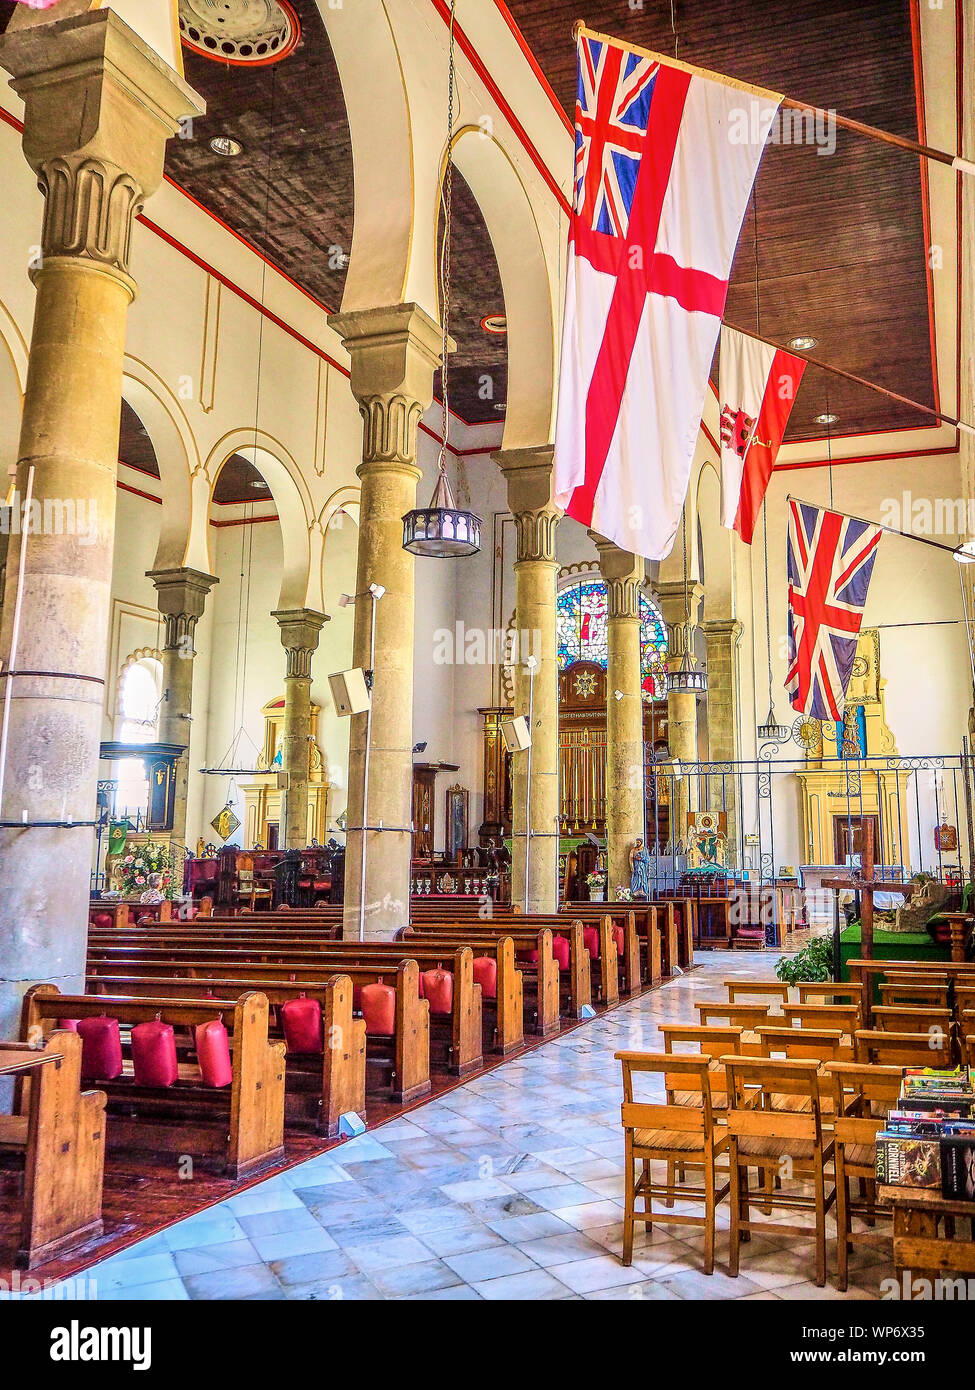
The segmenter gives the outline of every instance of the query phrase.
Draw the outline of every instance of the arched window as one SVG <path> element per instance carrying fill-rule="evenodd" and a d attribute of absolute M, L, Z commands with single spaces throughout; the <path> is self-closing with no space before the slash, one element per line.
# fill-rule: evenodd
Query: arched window
<path fill-rule="evenodd" d="M 562 671 L 578 660 L 597 663 L 606 669 L 608 664 L 607 587 L 603 580 L 583 579 L 559 591 L 557 599 L 557 635 L 559 667 Z M 641 658 L 644 701 L 665 697 L 665 685 L 662 664 L 668 648 L 667 628 L 656 606 L 647 594 L 641 591 L 639 599 L 641 626 Z"/>
<path fill-rule="evenodd" d="M 157 742 L 159 710 L 161 702 L 162 666 L 157 657 L 143 651 L 132 654 L 124 664 L 119 681 L 116 724 L 116 741 L 131 744 Z M 144 766 L 140 759 L 121 759 L 116 765 L 118 782 L 116 805 L 118 812 L 145 812 L 148 805 L 149 788 Z"/>

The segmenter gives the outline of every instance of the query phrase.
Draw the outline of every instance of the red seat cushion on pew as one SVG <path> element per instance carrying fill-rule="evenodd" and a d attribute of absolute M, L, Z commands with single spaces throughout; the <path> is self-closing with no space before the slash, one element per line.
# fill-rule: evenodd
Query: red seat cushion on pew
<path fill-rule="evenodd" d="M 552 950 L 553 956 L 560 970 L 568 970 L 570 964 L 571 950 L 568 939 L 562 936 L 553 936 L 552 943 Z M 539 956 L 537 949 L 518 953 L 518 960 L 522 959 L 531 964 L 537 964 Z"/>
<path fill-rule="evenodd" d="M 497 999 L 497 961 L 489 956 L 475 958 L 473 962 L 473 978 L 475 983 L 481 985 L 482 999 Z"/>
<path fill-rule="evenodd" d="M 324 1029 L 321 1005 L 317 999 L 300 997 L 285 1002 L 281 1007 L 280 1016 L 288 1053 L 322 1053 L 324 1049 Z"/>
<path fill-rule="evenodd" d="M 114 918 L 110 913 L 100 912 L 93 915 L 92 920 L 92 925 L 97 928 L 112 928 Z"/>
<path fill-rule="evenodd" d="M 231 1084 L 233 1077 L 228 1031 L 221 1020 L 212 1020 L 206 1023 L 198 1025 L 195 1030 L 195 1045 L 204 1086 L 215 1088 L 223 1088 Z"/>
<path fill-rule="evenodd" d="M 379 983 L 373 983 L 363 987 L 361 993 L 362 1015 L 366 1022 L 368 1034 L 383 1036 L 395 1036 L 396 991 L 393 987 Z"/>
<path fill-rule="evenodd" d="M 616 946 L 618 957 L 622 960 L 624 953 L 624 932 L 622 926 L 618 924 L 613 924 L 611 930 Z"/>
<path fill-rule="evenodd" d="M 598 959 L 600 954 L 599 947 L 599 933 L 596 927 L 588 926 L 583 929 L 583 942 L 586 950 L 591 958 Z"/>
<path fill-rule="evenodd" d="M 86 1081 L 113 1080 L 122 1074 L 123 1064 L 119 1025 L 117 1019 L 101 1016 L 79 1020 L 77 1030 L 82 1039 L 82 1079 Z"/>
<path fill-rule="evenodd" d="M 58 1029 L 78 1033 L 79 1020 L 75 1019 L 59 1019 L 57 1025 Z"/>
<path fill-rule="evenodd" d="M 421 995 L 429 1001 L 431 1015 L 436 1016 L 451 1015 L 453 1000 L 453 974 L 438 968 L 420 973 Z"/>
<path fill-rule="evenodd" d="M 173 1026 L 157 1020 L 136 1024 L 131 1031 L 131 1053 L 136 1084 L 157 1087 L 169 1087 L 174 1085 L 178 1077 L 178 1065 L 174 1031 Z"/>

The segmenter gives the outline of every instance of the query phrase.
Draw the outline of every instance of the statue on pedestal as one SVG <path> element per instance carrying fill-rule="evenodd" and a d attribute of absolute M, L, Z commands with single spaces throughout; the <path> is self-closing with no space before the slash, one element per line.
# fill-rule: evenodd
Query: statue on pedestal
<path fill-rule="evenodd" d="M 649 882 L 650 858 L 642 838 L 638 838 L 629 853 L 629 861 L 631 872 L 631 891 L 634 898 L 649 899 Z"/>

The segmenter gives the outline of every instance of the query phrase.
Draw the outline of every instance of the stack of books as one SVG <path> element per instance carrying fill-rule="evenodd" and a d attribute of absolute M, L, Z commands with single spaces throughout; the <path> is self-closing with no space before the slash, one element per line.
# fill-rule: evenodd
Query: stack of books
<path fill-rule="evenodd" d="M 951 1070 L 906 1068 L 898 1105 L 888 1114 L 886 1128 L 877 1136 L 876 1165 L 877 1181 L 886 1185 L 929 1189 L 948 1199 L 975 1201 L 975 1086 L 970 1068 L 962 1067 Z"/>

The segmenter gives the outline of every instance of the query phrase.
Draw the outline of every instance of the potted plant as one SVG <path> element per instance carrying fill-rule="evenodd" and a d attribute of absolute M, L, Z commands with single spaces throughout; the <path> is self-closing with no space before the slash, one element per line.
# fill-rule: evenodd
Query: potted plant
<path fill-rule="evenodd" d="M 776 965 L 775 972 L 778 979 L 791 985 L 801 982 L 829 982 L 833 980 L 833 937 L 828 934 L 813 938 L 792 957 L 782 957 Z"/>
<path fill-rule="evenodd" d="M 599 902 L 604 901 L 607 876 L 604 871 L 595 870 L 586 875 L 586 881 L 590 901 Z"/>

